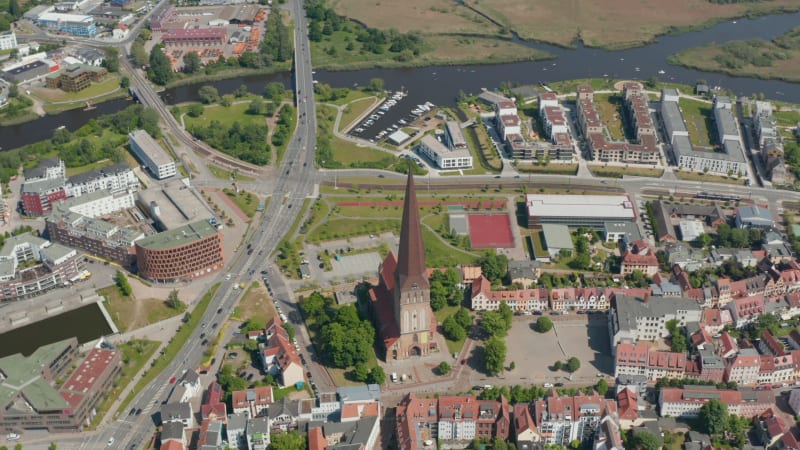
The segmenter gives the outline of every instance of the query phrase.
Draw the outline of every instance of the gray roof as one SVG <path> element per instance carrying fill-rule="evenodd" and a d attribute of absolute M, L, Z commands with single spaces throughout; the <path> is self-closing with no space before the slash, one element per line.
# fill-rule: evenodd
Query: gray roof
<path fill-rule="evenodd" d="M 30 193 L 39 194 L 54 190 L 64 186 L 64 180 L 60 178 L 54 178 L 52 179 L 45 179 L 30 181 L 28 181 L 23 184 L 21 189 L 22 193 Z"/>
<path fill-rule="evenodd" d="M 251 435 L 260 433 L 265 434 L 269 434 L 270 430 L 269 419 L 268 417 L 258 417 L 256 418 L 248 419 L 247 421 L 246 434 Z"/>
<path fill-rule="evenodd" d="M 176 403 L 169 403 L 162 405 L 160 410 L 162 423 L 174 420 L 182 420 L 191 418 L 191 406 L 188 402 Z"/>
<path fill-rule="evenodd" d="M 634 222 L 604 222 L 604 228 L 607 233 L 611 232 L 616 233 L 622 232 L 629 236 L 629 241 L 641 240 L 641 234 L 638 225 Z"/>
<path fill-rule="evenodd" d="M 199 383 L 200 379 L 198 373 L 193 370 L 187 370 L 184 374 L 181 379 L 181 381 L 184 381 L 190 384 L 195 384 Z"/>
<path fill-rule="evenodd" d="M 478 95 L 479 99 L 491 104 L 496 104 L 502 101 L 510 101 L 510 99 L 501 94 L 491 91 L 487 90 Z"/>
<path fill-rule="evenodd" d="M 43 259 L 47 259 L 51 261 L 55 261 L 69 255 L 70 253 L 76 251 L 73 249 L 57 243 L 53 243 L 47 247 L 42 249 L 41 252 Z"/>
<path fill-rule="evenodd" d="M 96 49 L 87 47 L 81 47 L 75 52 L 77 56 L 87 60 L 104 59 L 104 55 Z"/>
<path fill-rule="evenodd" d="M 566 249 L 572 249 L 574 248 L 571 236 L 569 232 L 568 226 L 555 224 L 543 224 L 542 229 L 544 236 L 545 244 L 549 250 L 551 248 Z"/>
<path fill-rule="evenodd" d="M 161 440 L 163 441 L 169 439 L 183 440 L 184 428 L 183 423 L 177 421 L 170 422 L 164 423 L 162 428 L 161 435 Z"/>
<path fill-rule="evenodd" d="M 677 102 L 662 102 L 661 110 L 662 118 L 666 129 L 669 133 L 678 132 L 688 133 L 688 130 L 685 124 Z"/>
<path fill-rule="evenodd" d="M 528 260 L 512 260 L 508 262 L 508 271 L 510 279 L 528 278 L 531 279 L 535 276 L 534 270 L 541 265 L 540 262 Z"/>
<path fill-rule="evenodd" d="M 285 397 L 269 406 L 268 410 L 270 421 L 282 415 L 288 415 L 292 417 L 298 417 L 298 413 L 299 401 L 295 400 L 291 400 L 287 397 Z M 249 428 L 247 433 L 250 433 Z"/>
<path fill-rule="evenodd" d="M 767 223 L 772 224 L 773 222 L 772 214 L 768 209 L 757 206 L 748 206 L 740 206 L 737 211 L 737 218 L 741 221 L 751 223 L 759 223 L 763 224 Z"/>
<path fill-rule="evenodd" d="M 623 294 L 615 294 L 616 312 L 620 330 L 636 330 L 638 319 L 649 317 L 663 317 L 669 315 L 675 315 L 677 310 L 700 311 L 700 307 L 695 300 L 684 298 L 680 298 L 666 297 L 647 302 L 639 298 L 629 297 Z"/>
<path fill-rule="evenodd" d="M 130 166 L 126 163 L 119 163 L 100 169 L 96 169 L 69 177 L 68 180 L 71 184 L 82 184 L 88 182 L 111 175 L 116 175 L 116 174 L 132 170 Z"/>
<path fill-rule="evenodd" d="M 49 242 L 41 237 L 34 236 L 29 232 L 7 238 L 5 240 L 2 247 L 0 247 L 0 257 L 10 257 L 14 256 L 14 249 L 19 245 L 34 245 L 42 247 Z"/>
<path fill-rule="evenodd" d="M 26 170 L 24 173 L 25 178 L 40 178 L 45 176 L 46 170 L 47 168 L 56 167 L 60 166 L 61 162 L 60 158 L 44 158 L 39 161 L 39 163 L 36 167 Z"/>
<path fill-rule="evenodd" d="M 712 349 L 704 349 L 699 351 L 700 358 L 702 362 L 703 369 L 725 369 L 725 363 L 723 359 L 715 354 Z"/>
<path fill-rule="evenodd" d="M 243 413 L 236 414 L 228 414 L 227 425 L 228 430 L 234 430 L 236 429 L 243 430 L 247 427 L 248 418 L 247 414 Z"/>
<path fill-rule="evenodd" d="M 338 444 L 329 448 L 341 450 L 357 449 L 368 442 L 372 430 L 379 417 L 373 416 L 368 416 L 355 421 L 347 422 L 330 422 L 323 424 L 324 436 L 341 435 L 341 437 Z"/>
<path fill-rule="evenodd" d="M 340 387 L 338 390 L 339 397 L 343 402 L 347 402 L 351 401 L 355 402 L 370 401 L 380 401 L 381 397 L 380 386 L 376 384 L 365 385 L 348 387 Z"/>

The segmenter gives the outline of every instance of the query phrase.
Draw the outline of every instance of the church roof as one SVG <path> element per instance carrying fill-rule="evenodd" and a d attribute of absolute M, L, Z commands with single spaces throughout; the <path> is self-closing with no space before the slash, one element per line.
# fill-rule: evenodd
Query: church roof
<path fill-rule="evenodd" d="M 426 272 L 425 258 L 419 212 L 415 190 L 415 186 L 412 172 L 410 168 L 406 188 L 400 238 L 396 277 L 398 287 L 402 290 L 410 289 L 414 287 L 425 289 L 430 288 Z"/>

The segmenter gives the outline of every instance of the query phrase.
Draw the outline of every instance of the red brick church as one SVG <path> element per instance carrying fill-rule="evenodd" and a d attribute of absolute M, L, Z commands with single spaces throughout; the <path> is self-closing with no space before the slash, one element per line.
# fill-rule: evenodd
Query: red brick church
<path fill-rule="evenodd" d="M 435 335 L 437 323 L 430 305 L 430 288 L 426 267 L 421 227 L 413 176 L 409 169 L 404 202 L 398 257 L 391 251 L 387 256 L 379 268 L 379 284 L 370 291 L 377 328 L 385 349 L 386 361 L 403 360 L 413 357 L 429 355 L 437 346 Z"/>

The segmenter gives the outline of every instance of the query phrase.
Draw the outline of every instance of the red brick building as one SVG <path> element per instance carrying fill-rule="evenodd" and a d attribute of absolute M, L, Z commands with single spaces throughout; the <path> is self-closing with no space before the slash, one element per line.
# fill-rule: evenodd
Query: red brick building
<path fill-rule="evenodd" d="M 221 269 L 223 265 L 223 250 L 221 234 L 217 229 L 207 221 L 203 220 L 139 240 L 135 242 L 136 256 L 139 273 L 143 278 L 160 281 L 188 280 L 198 278 Z"/>
<path fill-rule="evenodd" d="M 21 190 L 21 198 L 24 214 L 32 216 L 43 216 L 51 211 L 53 203 L 67 198 L 65 187 L 65 183 L 63 179 L 58 178 L 56 179 L 46 179 L 33 181 L 24 183 Z"/>

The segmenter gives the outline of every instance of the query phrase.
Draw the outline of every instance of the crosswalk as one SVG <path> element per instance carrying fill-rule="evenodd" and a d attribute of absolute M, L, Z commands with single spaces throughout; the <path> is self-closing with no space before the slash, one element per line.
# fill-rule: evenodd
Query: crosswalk
<path fill-rule="evenodd" d="M 164 391 L 169 385 L 162 385 L 153 397 L 153 399 L 149 402 L 145 408 L 142 408 L 142 414 L 148 414 L 161 403 L 160 398 Z"/>

